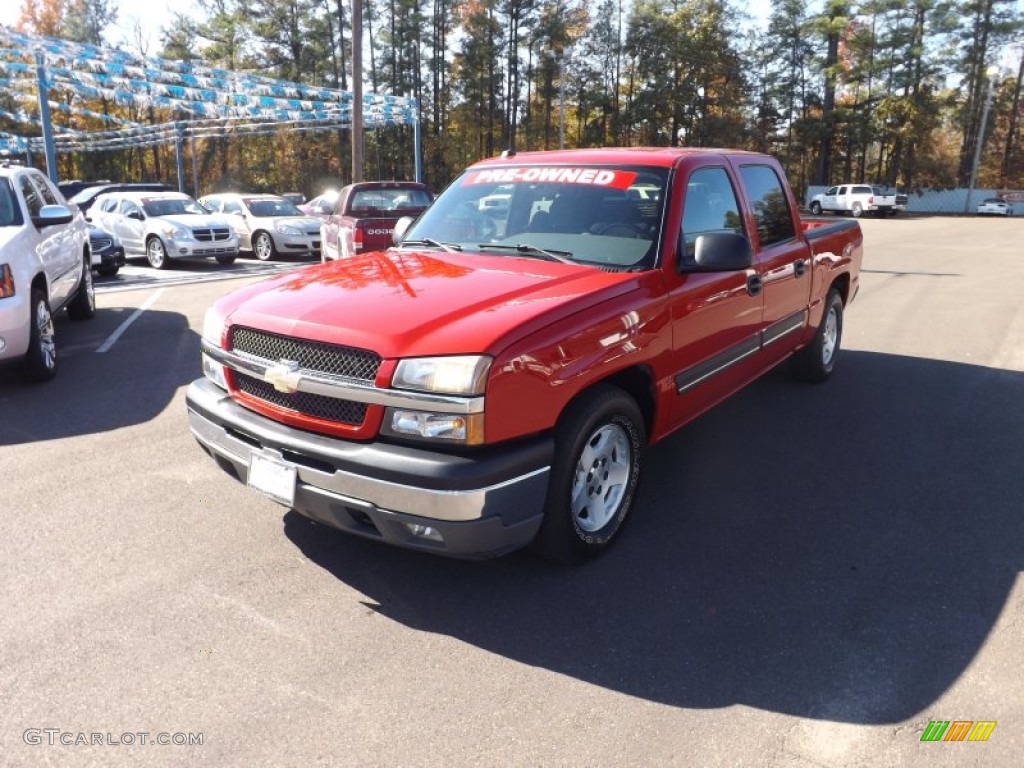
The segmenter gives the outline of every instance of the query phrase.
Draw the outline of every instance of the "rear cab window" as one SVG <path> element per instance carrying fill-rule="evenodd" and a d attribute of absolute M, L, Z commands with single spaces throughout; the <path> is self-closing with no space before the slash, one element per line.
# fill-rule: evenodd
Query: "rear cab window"
<path fill-rule="evenodd" d="M 773 168 L 767 165 L 748 164 L 740 166 L 739 173 L 749 201 L 756 225 L 759 244 L 762 248 L 794 238 L 796 234 L 792 213 L 783 183 Z"/>

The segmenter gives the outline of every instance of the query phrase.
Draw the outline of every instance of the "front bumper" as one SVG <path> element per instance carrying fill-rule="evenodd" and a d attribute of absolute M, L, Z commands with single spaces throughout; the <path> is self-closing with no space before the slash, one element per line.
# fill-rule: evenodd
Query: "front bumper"
<path fill-rule="evenodd" d="M 273 235 L 277 250 L 282 253 L 308 253 L 319 255 L 321 251 L 321 243 L 319 233 L 313 234 L 283 234 L 275 232 Z"/>
<path fill-rule="evenodd" d="M 241 482 L 247 482 L 251 455 L 259 452 L 296 467 L 297 478 L 293 510 L 330 527 L 399 546 L 460 557 L 492 557 L 517 549 L 532 541 L 541 523 L 553 453 L 553 442 L 549 436 L 460 456 L 401 445 L 349 442 L 291 428 L 240 407 L 226 393 L 204 378 L 190 384 L 186 398 L 191 430 L 202 448 L 227 472 Z M 415 534 L 414 527 L 426 526 L 436 532 L 430 537 Z"/>

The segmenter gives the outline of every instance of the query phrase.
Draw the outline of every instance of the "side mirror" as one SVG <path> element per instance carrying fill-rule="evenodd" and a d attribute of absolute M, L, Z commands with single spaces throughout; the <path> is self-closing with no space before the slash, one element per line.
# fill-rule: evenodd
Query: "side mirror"
<path fill-rule="evenodd" d="M 696 237 L 692 259 L 685 257 L 685 244 L 680 243 L 680 253 L 684 255 L 679 260 L 679 271 L 719 272 L 738 271 L 750 268 L 753 260 L 752 250 L 749 242 L 745 236 L 732 232 L 707 232 Z"/>
<path fill-rule="evenodd" d="M 414 221 L 414 217 L 408 216 L 402 216 L 396 223 L 392 232 L 392 243 L 396 245 L 400 244 L 409 228 Z"/>
<path fill-rule="evenodd" d="M 33 224 L 38 228 L 62 224 L 66 224 L 72 221 L 74 215 L 69 207 L 62 205 L 45 205 L 41 207 L 38 215 L 31 218 Z"/>

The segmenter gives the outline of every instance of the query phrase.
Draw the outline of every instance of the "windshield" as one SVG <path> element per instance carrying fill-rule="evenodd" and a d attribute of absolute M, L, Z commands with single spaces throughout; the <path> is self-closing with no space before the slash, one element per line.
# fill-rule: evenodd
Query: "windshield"
<path fill-rule="evenodd" d="M 143 200 L 143 209 L 148 216 L 162 216 L 182 214 L 205 214 L 209 213 L 197 201 L 187 197 L 171 198 L 147 199 Z"/>
<path fill-rule="evenodd" d="M 303 216 L 305 215 L 291 203 L 282 199 L 276 199 L 269 198 L 265 199 L 246 199 L 246 204 L 253 216 L 260 217 Z"/>
<path fill-rule="evenodd" d="M 469 250 L 507 249 L 511 254 L 528 255 L 547 250 L 575 262 L 614 269 L 648 268 L 654 265 L 661 224 L 668 169 L 656 167 L 592 166 L 581 167 L 529 166 L 507 167 L 471 169 L 453 182 L 430 206 L 404 236 L 403 242 L 411 245 L 437 243 Z"/>

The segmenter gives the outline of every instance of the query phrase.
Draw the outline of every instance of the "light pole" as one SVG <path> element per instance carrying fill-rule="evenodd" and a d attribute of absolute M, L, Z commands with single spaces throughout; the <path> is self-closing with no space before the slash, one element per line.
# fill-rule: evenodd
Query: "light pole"
<path fill-rule="evenodd" d="M 1000 71 L 998 67 L 992 66 L 987 69 L 987 91 L 979 131 L 976 142 L 969 180 L 969 185 L 964 208 L 964 213 L 969 213 L 971 207 L 973 192 L 975 187 L 980 159 L 985 138 L 985 134 L 993 96 L 993 91 Z"/>

